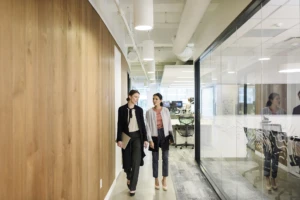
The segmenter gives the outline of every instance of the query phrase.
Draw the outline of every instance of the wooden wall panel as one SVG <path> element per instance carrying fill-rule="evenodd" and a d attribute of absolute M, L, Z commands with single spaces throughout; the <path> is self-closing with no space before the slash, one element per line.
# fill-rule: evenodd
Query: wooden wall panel
<path fill-rule="evenodd" d="M 12 1 L 0 1 L 0 42 L 1 46 L 0 51 L 0 138 L 1 136 L 0 145 L 0 161 L 1 165 L 0 170 L 0 199 L 13 199 L 12 185 L 15 181 L 11 177 L 13 174 L 11 170 L 13 167 L 13 138 L 13 126 L 12 128 L 13 120 L 13 107 L 12 96 L 13 84 L 12 51 L 12 18 L 13 14 L 12 9 Z"/>
<path fill-rule="evenodd" d="M 25 118 L 25 112 L 26 108 L 24 103 L 26 99 L 25 93 L 26 85 L 25 77 L 25 72 L 26 68 L 24 64 L 25 62 L 25 45 L 19 45 L 24 44 L 25 38 L 25 22 L 24 18 L 25 14 L 24 3 L 16 0 L 12 0 L 12 7 L 17 9 L 12 10 L 12 39 L 12 48 L 14 53 L 12 55 L 12 98 L 13 114 L 12 119 L 13 153 L 12 157 L 13 161 L 14 173 L 12 174 L 13 186 L 13 191 L 22 191 L 17 193 L 13 193 L 12 199 L 22 199 L 21 193 L 24 193 L 25 182 L 25 155 L 26 155 L 24 150 L 25 146 L 24 142 L 26 137 L 22 132 L 26 129 Z M 22 6 L 16 6 L 20 4 Z"/>
<path fill-rule="evenodd" d="M 38 80 L 38 39 L 38 7 L 37 0 L 27 0 L 25 6 L 26 10 L 25 11 L 26 16 L 25 19 L 25 41 L 26 53 L 25 51 L 26 59 L 26 103 L 26 111 L 25 113 L 26 129 L 24 134 L 26 135 L 25 146 L 24 150 L 26 154 L 25 183 L 25 193 L 20 195 L 23 195 L 24 199 L 29 200 L 33 199 L 35 195 L 35 188 L 38 184 L 35 184 L 34 175 L 38 173 L 37 169 L 38 163 L 36 159 L 36 154 L 38 150 L 38 138 L 41 133 L 37 132 L 38 114 L 37 100 L 39 99 L 37 87 L 39 83 Z M 38 186 L 37 189 L 41 189 Z"/>
<path fill-rule="evenodd" d="M 114 47 L 116 43 L 103 22 L 87 0 L 29 0 L 25 1 L 11 0 L 2 0 L 0 4 L 0 120 L 0 199 L 27 200 L 93 200 L 104 199 L 114 179 L 115 171 L 115 139 L 114 102 Z M 122 56 L 122 77 L 126 77 L 122 82 L 126 91 L 128 65 Z M 124 102 L 128 91 L 122 92 Z M 103 180 L 103 188 L 99 187 L 100 178 Z"/>

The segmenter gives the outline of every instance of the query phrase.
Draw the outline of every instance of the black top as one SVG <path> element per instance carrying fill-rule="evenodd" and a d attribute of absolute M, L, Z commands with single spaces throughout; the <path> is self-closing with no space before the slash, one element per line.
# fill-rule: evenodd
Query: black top
<path fill-rule="evenodd" d="M 300 115 L 300 105 L 299 105 L 293 109 L 293 114 L 296 115 Z"/>
<path fill-rule="evenodd" d="M 129 133 L 128 122 L 128 114 L 129 110 L 128 108 L 128 104 L 122 105 L 124 106 L 119 107 L 118 114 L 118 119 L 117 138 L 117 142 L 122 141 L 122 132 L 126 133 L 127 134 Z M 144 141 L 148 141 L 147 139 L 147 135 L 145 125 L 143 113 L 143 109 L 140 107 L 135 105 L 134 107 L 139 131 L 141 134 L 141 140 Z"/>

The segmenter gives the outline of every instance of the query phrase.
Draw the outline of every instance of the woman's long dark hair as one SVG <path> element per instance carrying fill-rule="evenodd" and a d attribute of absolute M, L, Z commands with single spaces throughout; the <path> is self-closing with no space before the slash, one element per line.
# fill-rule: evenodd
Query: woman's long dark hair
<path fill-rule="evenodd" d="M 140 94 L 138 90 L 131 90 L 128 94 L 128 96 L 132 96 L 136 93 Z M 129 101 L 130 99 L 131 98 L 127 97 L 126 101 Z"/>
<path fill-rule="evenodd" d="M 160 93 L 156 93 L 152 96 L 156 96 L 161 100 L 163 99 L 162 95 Z M 161 101 L 160 105 L 161 106 L 163 106 L 163 103 Z"/>
<path fill-rule="evenodd" d="M 266 104 L 267 107 L 270 107 L 272 105 L 272 101 L 270 100 L 272 100 L 277 96 L 279 96 L 279 94 L 275 93 L 271 93 L 268 98 L 268 100 Z"/>

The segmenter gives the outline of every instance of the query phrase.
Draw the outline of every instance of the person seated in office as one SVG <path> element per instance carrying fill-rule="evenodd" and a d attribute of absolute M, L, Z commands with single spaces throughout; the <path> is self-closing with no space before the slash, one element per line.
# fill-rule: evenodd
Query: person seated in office
<path fill-rule="evenodd" d="M 286 111 L 284 109 L 280 108 L 280 95 L 276 93 L 271 93 L 268 98 L 268 100 L 265 107 L 262 109 L 261 114 L 266 115 L 281 115 L 286 114 Z"/>
<path fill-rule="evenodd" d="M 186 113 L 189 113 L 191 109 L 191 98 L 188 98 L 188 103 L 186 103 L 185 107 Z"/>
<path fill-rule="evenodd" d="M 296 106 L 293 110 L 293 113 L 291 114 L 296 115 L 300 115 L 300 105 Z M 300 90 L 298 93 L 299 101 L 300 99 Z"/>
<path fill-rule="evenodd" d="M 264 163 L 264 175 L 266 178 L 266 186 L 267 190 L 271 190 L 273 188 L 275 191 L 277 188 L 276 179 L 278 170 L 279 156 L 279 150 L 271 146 L 271 150 L 264 142 L 263 149 L 265 158 Z M 266 106 L 261 112 L 261 114 L 265 115 L 277 115 L 286 114 L 286 112 L 281 108 L 280 107 L 280 98 L 279 94 L 275 93 L 271 93 L 268 98 L 268 100 L 266 104 Z M 270 179 L 271 170 L 272 168 L 272 179 Z"/>

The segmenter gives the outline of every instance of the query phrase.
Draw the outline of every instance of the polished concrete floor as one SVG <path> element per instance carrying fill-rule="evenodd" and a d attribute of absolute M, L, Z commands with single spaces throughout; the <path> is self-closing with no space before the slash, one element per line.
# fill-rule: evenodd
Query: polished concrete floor
<path fill-rule="evenodd" d="M 167 180 L 168 189 L 167 191 L 163 191 L 161 187 L 160 190 L 155 190 L 154 185 L 154 179 L 152 176 L 152 157 L 151 153 L 147 150 L 145 150 L 146 156 L 144 160 L 144 166 L 140 167 L 139 179 L 135 196 L 131 197 L 129 195 L 129 191 L 126 185 L 126 174 L 122 171 L 118 177 L 110 199 L 113 200 L 124 200 L 128 199 L 149 200 L 171 200 L 176 199 L 176 197 L 172 180 L 170 177 Z M 161 161 L 159 167 L 159 177 L 160 181 L 162 177 L 161 174 Z"/>
<path fill-rule="evenodd" d="M 145 160 L 145 165 L 140 168 L 139 180 L 135 196 L 131 197 L 130 198 L 128 189 L 126 185 L 126 174 L 122 171 L 117 178 L 115 186 L 110 197 L 111 200 L 124 200 L 128 199 L 151 200 L 199 200 L 203 199 L 204 200 L 219 200 L 219 199 L 201 171 L 194 159 L 194 151 L 190 147 L 181 149 L 171 146 L 169 156 L 169 176 L 167 180 L 168 187 L 168 191 L 163 191 L 161 187 L 160 190 L 155 190 L 154 185 L 154 179 L 152 176 L 152 157 L 151 152 L 145 151 L 146 155 Z M 159 170 L 159 178 L 161 181 L 161 163 L 160 161 Z"/>
<path fill-rule="evenodd" d="M 293 175 L 279 168 L 277 180 L 278 189 L 269 191 L 266 188 L 266 183 L 265 179 L 263 175 L 263 159 L 259 157 L 252 151 L 248 149 L 249 158 L 242 160 L 217 159 L 215 158 L 203 158 L 202 163 L 209 173 L 211 177 L 215 183 L 223 192 L 228 199 L 249 200 L 283 200 L 300 199 L 300 179 Z"/>

